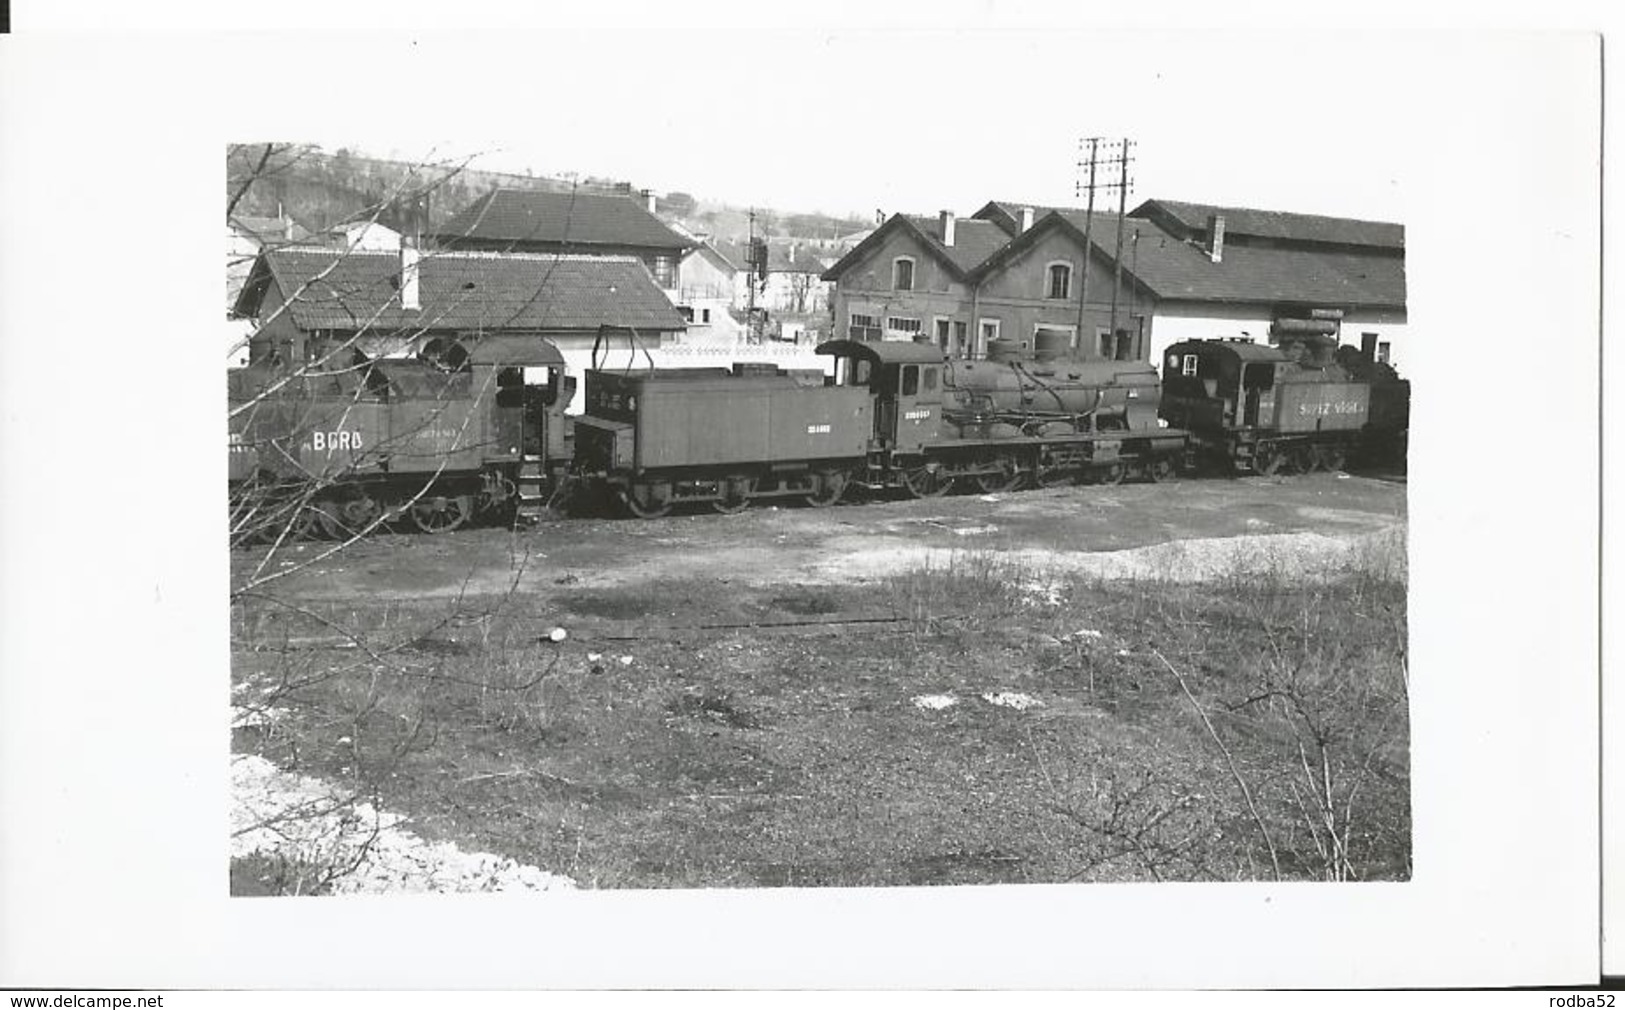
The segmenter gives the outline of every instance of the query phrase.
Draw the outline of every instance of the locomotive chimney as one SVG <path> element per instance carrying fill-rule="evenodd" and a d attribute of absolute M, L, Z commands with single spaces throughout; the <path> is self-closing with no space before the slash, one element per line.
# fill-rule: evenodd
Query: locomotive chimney
<path fill-rule="evenodd" d="M 1028 230 L 1032 227 L 1034 218 L 1034 209 L 1031 207 L 1024 207 L 1021 209 L 1020 224 L 1020 231 L 1024 232 Z"/>
<path fill-rule="evenodd" d="M 945 246 L 952 247 L 955 243 L 955 230 L 956 222 L 954 213 L 950 210 L 941 210 L 940 215 L 940 221 L 942 242 Z"/>
<path fill-rule="evenodd" d="M 420 254 L 412 238 L 403 235 L 400 248 L 400 289 L 401 309 L 415 311 L 420 310 Z"/>
<path fill-rule="evenodd" d="M 1210 215 L 1208 219 L 1208 236 L 1207 251 L 1213 263 L 1218 263 L 1222 261 L 1225 230 L 1225 219 L 1223 215 Z"/>

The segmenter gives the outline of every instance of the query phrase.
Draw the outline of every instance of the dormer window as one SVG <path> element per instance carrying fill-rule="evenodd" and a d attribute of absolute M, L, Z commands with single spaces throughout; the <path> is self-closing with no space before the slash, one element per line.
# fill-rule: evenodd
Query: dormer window
<path fill-rule="evenodd" d="M 903 291 L 914 291 L 914 260 L 909 257 L 899 257 L 894 260 L 893 283 L 894 290 Z"/>
<path fill-rule="evenodd" d="M 1064 300 L 1070 298 L 1070 285 L 1072 270 L 1070 263 L 1059 262 L 1049 264 L 1047 270 L 1048 282 L 1047 299 Z"/>

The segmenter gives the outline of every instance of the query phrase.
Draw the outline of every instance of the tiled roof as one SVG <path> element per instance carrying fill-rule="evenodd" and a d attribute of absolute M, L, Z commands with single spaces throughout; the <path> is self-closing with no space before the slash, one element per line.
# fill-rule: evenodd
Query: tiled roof
<path fill-rule="evenodd" d="M 905 228 L 912 232 L 927 249 L 948 266 L 951 272 L 961 278 L 1004 246 L 1010 239 L 1004 230 L 992 222 L 974 219 L 961 219 L 956 222 L 954 246 L 943 245 L 940 218 L 895 214 L 873 231 L 861 242 L 823 272 L 822 280 L 836 280 L 840 274 L 868 256 L 871 249 L 883 241 L 886 235 L 898 228 Z"/>
<path fill-rule="evenodd" d="M 389 330 L 417 327 L 455 329 L 597 330 L 603 324 L 653 330 L 681 330 L 685 324 L 640 261 L 630 257 L 600 257 L 442 251 L 425 253 L 419 262 L 419 311 L 402 310 L 399 297 L 400 256 L 395 252 L 339 252 L 328 248 L 286 247 L 263 253 L 237 305 L 238 315 L 257 316 L 267 272 L 287 298 L 305 288 L 288 309 L 301 329 L 353 329 L 363 325 Z"/>
<path fill-rule="evenodd" d="M 955 244 L 950 247 L 942 244 L 942 230 L 940 217 L 909 216 L 909 220 L 930 239 L 933 245 L 952 261 L 961 272 L 967 272 L 978 265 L 1007 243 L 1009 236 L 994 223 L 973 218 L 957 220 L 955 224 Z"/>
<path fill-rule="evenodd" d="M 1019 225 L 1022 209 L 1029 208 L 1034 211 L 1034 222 L 1054 211 L 1069 211 L 1073 208 L 1062 208 L 1015 201 L 994 200 L 985 205 L 972 216 L 976 219 L 993 221 L 1009 234 L 1014 235 L 1019 231 Z M 1097 216 L 1100 211 L 1097 207 Z"/>
<path fill-rule="evenodd" d="M 1295 241 L 1317 242 L 1399 249 L 1404 248 L 1404 228 L 1399 224 L 1275 211 L 1218 206 L 1157 199 L 1144 202 L 1132 212 L 1132 216 L 1153 218 L 1180 237 L 1206 233 L 1208 218 L 1216 214 L 1225 217 L 1225 234 Z"/>
<path fill-rule="evenodd" d="M 1203 249 L 1162 230 L 1155 222 L 1128 216 L 1122 263 L 1160 298 L 1226 302 L 1292 302 L 1337 305 L 1403 308 L 1407 300 L 1403 259 L 1390 255 L 1279 247 L 1261 248 L 1237 244 L 1225 246 L 1220 263 L 1214 263 Z M 1092 244 L 1109 258 L 1115 247 L 1116 215 L 1096 213 L 1091 232 Z M 1080 234 L 1085 220 L 1083 211 L 1067 211 L 1062 215 Z"/>
<path fill-rule="evenodd" d="M 585 247 L 600 245 L 682 249 L 694 244 L 650 214 L 642 201 L 628 196 L 499 189 L 493 190 L 436 230 L 443 243 L 469 239 L 489 242 L 544 243 Z"/>

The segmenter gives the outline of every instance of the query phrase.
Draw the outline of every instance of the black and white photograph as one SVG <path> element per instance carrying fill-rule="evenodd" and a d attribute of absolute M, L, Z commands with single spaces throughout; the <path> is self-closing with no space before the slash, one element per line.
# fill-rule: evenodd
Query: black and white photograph
<path fill-rule="evenodd" d="M 240 33 L 123 50 L 107 39 L 75 57 L 128 73 L 177 124 L 158 158 L 113 157 L 159 119 L 75 137 L 72 178 L 32 169 L 34 208 L 6 231 L 7 293 L 35 288 L 21 236 L 53 231 L 52 201 L 86 191 L 133 232 L 78 262 L 81 285 L 49 302 L 111 313 L 82 339 L 109 343 L 90 380 L 136 405 L 84 423 L 139 447 L 31 502 L 94 550 L 71 568 L 52 561 L 5 615 L 13 667 L 64 672 L 6 680 L 7 713 L 68 712 L 49 697 L 95 697 L 107 715 L 7 721 L 0 757 L 17 768 L 50 733 L 85 727 L 99 744 L 60 741 L 64 777 L 100 782 L 118 798 L 92 811 L 42 782 L 36 809 L 140 830 L 160 855 L 98 867 L 69 891 L 185 895 L 170 954 L 122 915 L 92 928 L 113 969 L 226 987 L 1145 988 L 1551 983 L 1568 977 L 1598 929 L 1598 771 L 1601 43 L 1587 32 L 1095 26 L 1079 15 L 956 10 L 938 24 L 912 4 L 860 21 L 735 23 L 700 11 L 500 29 Z M 69 432 L 40 446 L 51 384 L 0 371 L 33 420 L 7 433 L 7 472 L 68 475 Z M 0 883 L 48 905 L 42 854 L 90 835 L 16 848 Z M 59 361 L 84 327 L 63 315 L 26 361 Z M 30 151 L 74 130 L 33 117 L 12 135 Z M 65 105 L 128 104 L 75 77 Z M 128 738 L 160 763 L 140 776 L 108 742 Z M 9 516 L 6 556 L 47 551 Z M 1514 922 L 1542 937 L 1502 960 Z M 52 641 L 104 659 L 56 661 Z"/>
<path fill-rule="evenodd" d="M 1406 880 L 1411 872 L 1405 537 L 1408 382 L 1399 371 L 1407 341 L 1404 224 L 1156 197 L 1128 202 L 1144 157 L 1132 139 L 1081 138 L 1067 206 L 992 199 L 973 209 L 838 215 L 793 206 L 757 208 L 619 180 L 520 176 L 267 141 L 227 149 L 228 309 L 239 367 L 230 369 L 235 895 L 517 888 L 857 886 L 1183 880 Z"/>

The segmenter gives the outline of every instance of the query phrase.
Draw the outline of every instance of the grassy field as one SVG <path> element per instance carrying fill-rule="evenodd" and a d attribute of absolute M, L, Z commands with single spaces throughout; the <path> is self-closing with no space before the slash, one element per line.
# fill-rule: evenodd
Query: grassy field
<path fill-rule="evenodd" d="M 237 730 L 234 745 L 408 816 L 412 831 L 569 875 L 584 887 L 727 887 L 1244 879 L 1406 879 L 1411 871 L 1403 552 L 1400 561 L 1376 557 L 1335 578 L 1301 582 L 1289 570 L 1180 585 L 1153 578 L 1103 581 L 1008 566 L 995 554 L 964 553 L 943 565 L 858 584 L 754 589 L 696 579 L 539 596 L 293 609 L 261 599 L 239 604 L 234 623 L 237 696 L 276 715 Z M 259 857 L 234 864 L 233 893 L 320 892 L 331 869 Z M 556 625 L 570 632 L 560 644 L 545 638 Z"/>

